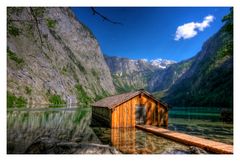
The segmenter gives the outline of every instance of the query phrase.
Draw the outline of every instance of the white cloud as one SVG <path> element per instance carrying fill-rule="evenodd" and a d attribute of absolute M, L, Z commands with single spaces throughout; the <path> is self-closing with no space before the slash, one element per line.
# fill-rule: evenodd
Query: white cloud
<path fill-rule="evenodd" d="M 184 39 L 188 39 L 193 37 L 197 35 L 198 34 L 198 30 L 200 31 L 204 31 L 205 28 L 210 26 L 210 23 L 214 20 L 214 16 L 210 15 L 207 16 L 203 18 L 205 19 L 200 23 L 198 22 L 193 22 L 187 23 L 181 26 L 178 26 L 175 36 L 175 39 L 173 39 L 177 41 L 180 40 L 181 38 Z"/>

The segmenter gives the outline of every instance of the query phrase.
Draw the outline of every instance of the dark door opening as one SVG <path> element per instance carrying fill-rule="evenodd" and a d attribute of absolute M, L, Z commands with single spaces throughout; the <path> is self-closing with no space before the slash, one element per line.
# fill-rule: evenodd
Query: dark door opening
<path fill-rule="evenodd" d="M 136 125 L 140 125 L 145 124 L 146 120 L 146 110 L 144 106 L 138 105 L 136 106 L 136 110 L 135 117 L 136 115 L 135 121 L 136 119 Z"/>

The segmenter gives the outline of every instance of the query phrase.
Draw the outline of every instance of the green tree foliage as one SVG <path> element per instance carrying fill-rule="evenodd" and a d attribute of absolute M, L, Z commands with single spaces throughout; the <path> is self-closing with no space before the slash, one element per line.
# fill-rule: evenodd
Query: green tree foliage
<path fill-rule="evenodd" d="M 231 8 L 229 14 L 223 17 L 222 22 L 224 22 L 225 23 L 222 30 L 227 33 L 226 34 L 228 35 L 224 35 L 226 36 L 224 37 L 229 36 L 231 37 L 229 39 L 225 38 L 224 41 L 224 45 L 219 49 L 218 54 L 219 57 L 222 58 L 228 55 L 232 56 L 233 54 L 233 8 Z"/>
<path fill-rule="evenodd" d="M 60 105 L 65 104 L 67 103 L 63 100 L 62 100 L 60 96 L 55 94 L 56 95 L 50 95 L 49 98 L 49 102 L 54 105 Z M 55 106 L 49 106 L 52 107 L 57 107 Z"/>
<path fill-rule="evenodd" d="M 15 36 L 15 37 L 20 35 L 20 31 L 13 23 L 9 23 L 7 27 L 7 30 L 9 34 Z"/>
<path fill-rule="evenodd" d="M 25 107 L 27 103 L 27 101 L 24 97 L 20 96 L 18 97 L 13 94 L 12 93 L 7 91 L 7 107 L 10 108 L 16 107 L 18 108 Z"/>
<path fill-rule="evenodd" d="M 225 24 L 223 28 L 223 30 L 227 32 L 232 35 L 233 35 L 233 7 L 232 9 L 231 7 L 230 12 L 227 16 L 226 14 L 222 19 L 222 22 L 226 23 Z"/>
<path fill-rule="evenodd" d="M 45 9 L 46 11 L 45 7 L 31 7 L 32 10 L 34 15 L 39 18 L 43 17 L 44 15 Z"/>
<path fill-rule="evenodd" d="M 32 91 L 32 89 L 30 87 L 26 86 L 25 89 L 26 94 L 31 95 Z"/>
<path fill-rule="evenodd" d="M 16 54 L 17 53 L 15 53 L 8 48 L 7 49 L 7 54 L 8 58 L 14 61 L 18 64 L 23 64 L 24 62 L 24 60 L 23 59 L 18 57 Z"/>
<path fill-rule="evenodd" d="M 103 89 L 102 88 L 102 93 L 97 95 L 96 93 L 95 96 L 94 101 L 97 101 L 106 97 L 110 95 L 110 94 Z"/>
<path fill-rule="evenodd" d="M 55 20 L 53 20 L 49 18 L 46 20 L 48 28 L 54 29 L 56 27 L 57 21 Z"/>
<path fill-rule="evenodd" d="M 92 101 L 91 99 L 87 94 L 80 84 L 79 84 L 75 85 L 75 86 L 77 97 L 77 98 L 80 104 L 81 103 L 87 105 Z"/>

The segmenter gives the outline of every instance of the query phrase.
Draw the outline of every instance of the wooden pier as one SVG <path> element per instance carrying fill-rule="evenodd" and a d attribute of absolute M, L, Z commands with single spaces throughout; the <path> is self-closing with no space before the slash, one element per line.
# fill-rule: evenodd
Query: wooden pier
<path fill-rule="evenodd" d="M 145 131 L 147 131 L 160 136 L 170 139 L 175 141 L 186 145 L 195 146 L 203 149 L 209 152 L 220 154 L 233 154 L 233 146 L 215 141 L 210 140 L 201 138 L 194 136 L 188 135 L 186 134 L 173 131 L 158 127 L 149 125 L 136 125 L 136 127 Z"/>

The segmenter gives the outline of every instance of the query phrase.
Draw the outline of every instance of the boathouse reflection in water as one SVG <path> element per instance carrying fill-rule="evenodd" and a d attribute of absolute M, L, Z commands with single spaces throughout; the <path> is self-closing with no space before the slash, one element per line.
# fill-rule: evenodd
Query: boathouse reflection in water
<path fill-rule="evenodd" d="M 114 128 L 110 129 L 107 129 L 111 131 L 111 144 L 117 149 L 123 153 L 132 154 L 154 154 L 152 153 L 158 154 L 167 152 L 172 149 L 177 149 L 186 150 L 187 146 L 179 144 L 176 144 L 176 143 L 172 141 L 155 135 L 150 133 L 144 132 L 135 128 Z"/>

